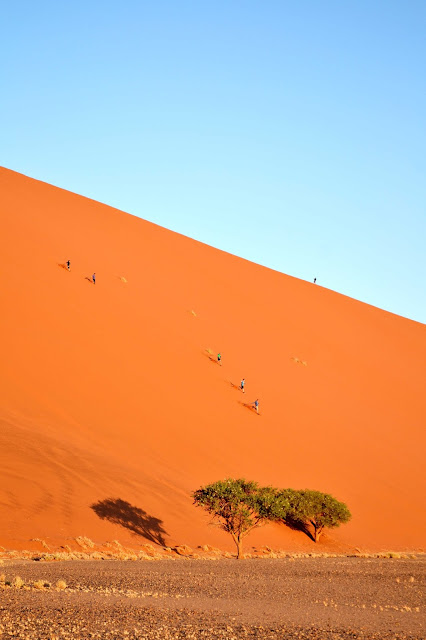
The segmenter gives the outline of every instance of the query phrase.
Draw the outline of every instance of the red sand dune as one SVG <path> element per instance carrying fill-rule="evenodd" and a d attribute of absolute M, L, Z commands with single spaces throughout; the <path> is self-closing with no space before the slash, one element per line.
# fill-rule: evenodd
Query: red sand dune
<path fill-rule="evenodd" d="M 30 537 L 58 543 L 82 534 L 98 542 L 115 539 L 136 545 L 163 536 L 167 544 L 214 544 L 232 550 L 232 542 L 226 534 L 208 524 L 209 518 L 192 504 L 190 493 L 201 485 L 230 475 L 284 487 L 313 488 L 331 493 L 349 505 L 354 518 L 316 545 L 303 534 L 275 525 L 260 529 L 247 539 L 247 547 L 262 543 L 284 549 L 390 549 L 420 549 L 425 543 L 424 478 L 426 329 L 423 325 L 383 311 L 334 292 L 253 264 L 99 203 L 1 168 L 1 327 L 2 345 L 0 431 L 0 546 L 28 549 Z M 99 517 L 90 506 L 108 499 L 124 501 L 128 528 Z M 260 416 L 242 404 L 260 398 Z M 208 351 L 222 353 L 222 367 L 210 360 Z M 246 377 L 246 396 L 234 387 Z M 145 510 L 148 519 L 141 518 L 131 507 Z M 132 535 L 132 525 L 147 538 Z M 96 271 L 96 286 L 87 280 Z M 70 258 L 71 272 L 62 265 Z"/>

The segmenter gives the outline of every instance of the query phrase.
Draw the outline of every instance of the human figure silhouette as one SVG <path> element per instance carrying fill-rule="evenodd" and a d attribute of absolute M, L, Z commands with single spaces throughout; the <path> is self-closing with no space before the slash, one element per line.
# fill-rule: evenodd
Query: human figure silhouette
<path fill-rule="evenodd" d="M 240 386 L 240 388 L 244 394 L 245 392 L 245 379 L 244 377 L 241 381 Z"/>
<path fill-rule="evenodd" d="M 70 260 L 68 260 L 67 259 L 66 264 L 68 271 L 70 271 Z"/>
<path fill-rule="evenodd" d="M 314 285 L 316 282 L 316 276 L 313 281 Z"/>
<path fill-rule="evenodd" d="M 220 366 L 221 364 L 221 353 L 218 353 L 217 356 L 217 361 Z"/>
<path fill-rule="evenodd" d="M 96 284 L 96 273 L 93 273 L 92 276 L 92 280 L 93 284 Z"/>

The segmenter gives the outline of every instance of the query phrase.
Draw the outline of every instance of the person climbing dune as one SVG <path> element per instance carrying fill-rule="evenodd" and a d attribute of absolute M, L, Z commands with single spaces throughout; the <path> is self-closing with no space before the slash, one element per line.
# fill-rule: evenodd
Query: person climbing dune
<path fill-rule="evenodd" d="M 245 378 L 243 378 L 240 383 L 240 388 L 243 393 L 245 393 Z"/>
<path fill-rule="evenodd" d="M 259 400 L 257 399 L 252 403 L 251 403 L 254 407 L 255 411 L 256 411 L 258 415 L 259 413 Z"/>
<path fill-rule="evenodd" d="M 221 364 L 221 353 L 218 353 L 217 356 L 217 361 L 220 366 Z"/>
<path fill-rule="evenodd" d="M 92 280 L 93 284 L 96 284 L 96 273 L 93 273 L 92 276 Z"/>
<path fill-rule="evenodd" d="M 68 260 L 67 259 L 66 264 L 68 271 L 70 271 L 70 260 Z"/>

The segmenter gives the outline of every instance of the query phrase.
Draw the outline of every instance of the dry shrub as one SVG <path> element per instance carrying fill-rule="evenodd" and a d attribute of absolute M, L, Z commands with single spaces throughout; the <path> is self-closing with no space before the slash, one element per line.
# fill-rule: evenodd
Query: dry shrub
<path fill-rule="evenodd" d="M 205 552 L 211 552 L 215 549 L 209 545 L 205 544 L 206 545 L 198 545 L 197 549 L 198 548 Z M 166 548 L 169 549 L 171 548 Z"/>
<path fill-rule="evenodd" d="M 184 556 L 188 556 L 193 554 L 193 552 L 192 548 L 187 545 L 183 544 L 184 545 L 179 545 L 173 548 L 174 551 L 179 555 Z"/>
<path fill-rule="evenodd" d="M 42 547 L 49 551 L 50 549 L 50 548 L 46 542 L 45 540 L 38 538 L 33 538 L 35 539 L 31 539 L 31 541 L 38 542 L 40 543 Z"/>
<path fill-rule="evenodd" d="M 66 589 L 67 585 L 65 581 L 63 580 L 58 580 L 56 584 L 57 591 L 58 590 L 62 590 Z"/>
<path fill-rule="evenodd" d="M 45 581 L 43 580 L 38 580 L 34 582 L 33 585 L 34 588 L 39 590 L 43 590 L 44 588 Z"/>
<path fill-rule="evenodd" d="M 15 577 L 11 583 L 13 587 L 17 588 L 21 588 L 24 584 L 24 580 L 19 576 L 15 576 Z"/>
<path fill-rule="evenodd" d="M 300 364 L 304 366 L 307 366 L 307 362 L 298 358 L 299 357 L 293 357 L 291 358 L 295 363 Z"/>
<path fill-rule="evenodd" d="M 136 559 L 136 556 L 133 557 L 123 551 L 123 552 L 118 553 L 114 556 L 116 559 L 126 561 L 132 559 Z"/>
<path fill-rule="evenodd" d="M 95 546 L 95 544 L 90 538 L 83 536 L 79 536 L 75 538 L 75 540 L 78 545 L 84 549 L 91 548 L 92 550 Z"/>
<path fill-rule="evenodd" d="M 157 557 L 158 555 L 155 548 L 149 543 L 147 543 L 141 546 L 141 552 L 148 556 L 152 557 L 153 558 Z"/>

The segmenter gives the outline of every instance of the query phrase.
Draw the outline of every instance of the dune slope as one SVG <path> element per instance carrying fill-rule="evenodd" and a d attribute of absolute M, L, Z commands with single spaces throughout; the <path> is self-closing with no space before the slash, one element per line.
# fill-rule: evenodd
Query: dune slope
<path fill-rule="evenodd" d="M 209 519 L 191 504 L 190 492 L 201 485 L 226 476 L 240 476 L 285 487 L 314 488 L 329 492 L 347 503 L 353 514 L 352 522 L 330 533 L 321 544 L 370 549 L 420 549 L 425 541 L 423 459 L 424 450 L 426 333 L 425 326 L 225 253 L 112 208 L 5 169 L 0 169 L 1 225 L 1 324 L 2 348 L 0 420 L 0 545 L 19 548 L 36 536 L 56 543 L 83 534 L 98 542 L 116 538 L 128 543 L 209 544 L 233 548 L 226 535 L 208 524 Z M 269 526 L 254 533 L 249 542 L 293 549 L 319 550 L 305 535 L 277 526 Z M 243 405 L 260 398 L 260 415 Z M 246 378 L 246 395 L 237 389 L 242 376 Z M 222 367 L 210 358 L 222 352 Z M 96 286 L 89 280 L 96 271 Z"/>

